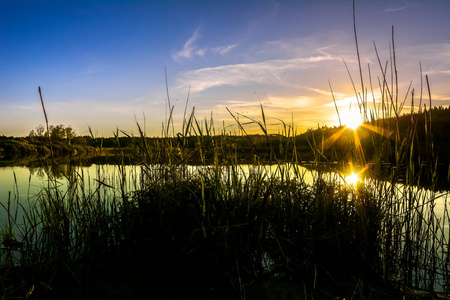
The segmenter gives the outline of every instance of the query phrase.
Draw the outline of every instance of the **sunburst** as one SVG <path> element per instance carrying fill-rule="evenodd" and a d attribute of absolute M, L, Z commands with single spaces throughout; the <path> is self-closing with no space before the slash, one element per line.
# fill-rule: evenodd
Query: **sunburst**
<path fill-rule="evenodd" d="M 345 110 L 341 112 L 341 118 L 342 122 L 345 126 L 354 130 L 355 130 L 360 126 L 363 124 L 361 115 L 358 110 L 348 109 L 350 110 Z"/>

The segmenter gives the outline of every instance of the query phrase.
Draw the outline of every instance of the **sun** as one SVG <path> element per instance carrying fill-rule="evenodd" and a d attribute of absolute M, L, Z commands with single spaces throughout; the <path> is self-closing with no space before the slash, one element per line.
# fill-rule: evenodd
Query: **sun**
<path fill-rule="evenodd" d="M 340 117 L 342 122 L 345 126 L 354 130 L 355 130 L 362 124 L 362 120 L 360 112 L 356 110 L 351 109 L 353 110 L 346 110 L 342 111 Z"/>

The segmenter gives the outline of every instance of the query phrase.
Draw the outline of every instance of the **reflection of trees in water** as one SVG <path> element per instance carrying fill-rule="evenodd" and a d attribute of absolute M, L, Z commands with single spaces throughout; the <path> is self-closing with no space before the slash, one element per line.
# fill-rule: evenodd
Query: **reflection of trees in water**
<path fill-rule="evenodd" d="M 47 177 L 47 173 L 46 169 L 47 169 L 49 174 L 53 177 L 57 179 L 61 179 L 64 177 L 68 176 L 71 171 L 75 170 L 70 165 L 66 164 L 58 165 L 60 164 L 53 164 L 51 165 L 50 165 L 46 168 L 41 166 L 37 167 L 32 166 L 28 166 L 31 175 L 43 179 Z"/>
<path fill-rule="evenodd" d="M 29 170 L 31 175 L 37 177 L 41 179 L 43 179 L 45 176 L 44 168 L 40 167 L 36 167 L 28 166 Z"/>

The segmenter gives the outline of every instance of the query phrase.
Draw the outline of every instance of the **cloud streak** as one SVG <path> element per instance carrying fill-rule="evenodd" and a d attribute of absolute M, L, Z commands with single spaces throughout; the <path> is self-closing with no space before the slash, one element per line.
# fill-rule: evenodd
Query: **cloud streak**
<path fill-rule="evenodd" d="M 195 43 L 199 38 L 200 37 L 199 32 L 201 28 L 201 25 L 200 27 L 196 29 L 192 36 L 188 39 L 184 45 L 183 49 L 174 54 L 173 57 L 174 60 L 177 60 L 181 58 L 190 58 L 194 56 L 195 55 L 203 56 L 205 54 L 205 50 L 203 49 L 196 49 L 198 48 L 196 44 Z"/>
<path fill-rule="evenodd" d="M 416 6 L 418 4 L 413 5 L 408 3 L 408 1 L 402 1 L 404 2 L 404 6 L 396 7 L 392 7 L 390 6 L 385 9 L 384 12 L 389 12 L 387 13 L 394 12 L 404 10 L 409 8 L 412 7 Z"/>
<path fill-rule="evenodd" d="M 308 57 L 280 60 L 271 60 L 255 63 L 239 64 L 227 65 L 209 68 L 206 68 L 184 72 L 180 74 L 179 82 L 183 86 L 191 84 L 192 88 L 191 92 L 200 92 L 211 88 L 223 86 L 240 86 L 253 83 L 268 84 L 273 84 L 275 83 L 289 86 L 291 85 L 284 75 L 291 73 L 313 68 L 319 63 L 335 60 L 340 61 L 340 57 L 335 57 L 328 55 L 317 55 Z"/>
<path fill-rule="evenodd" d="M 192 35 L 185 43 L 182 50 L 179 51 L 172 56 L 175 61 L 177 61 L 183 58 L 187 59 L 191 58 L 195 56 L 204 56 L 208 52 L 218 53 L 222 55 L 225 55 L 234 50 L 239 44 L 234 44 L 221 46 L 213 48 L 202 48 L 198 46 L 196 42 L 200 39 L 200 29 L 203 27 L 201 26 L 196 29 Z"/>
<path fill-rule="evenodd" d="M 219 54 L 224 55 L 230 52 L 239 45 L 235 44 L 232 44 L 232 45 L 216 47 L 217 48 L 212 48 L 211 51 L 221 53 Z"/>

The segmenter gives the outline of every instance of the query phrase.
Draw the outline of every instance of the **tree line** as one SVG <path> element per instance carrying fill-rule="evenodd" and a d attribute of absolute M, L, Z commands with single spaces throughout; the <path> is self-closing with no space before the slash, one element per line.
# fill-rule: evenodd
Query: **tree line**
<path fill-rule="evenodd" d="M 201 140 L 202 151 L 210 153 L 212 158 L 218 153 L 212 148 L 221 148 L 226 149 L 235 147 L 242 154 L 247 154 L 251 159 L 255 154 L 264 159 L 274 154 L 277 159 L 282 158 L 288 159 L 285 155 L 295 155 L 293 150 L 298 153 L 301 160 L 312 160 L 316 154 L 323 155 L 332 160 L 349 160 L 353 158 L 347 157 L 349 148 L 355 147 L 353 130 L 345 130 L 341 127 L 322 127 L 315 130 L 311 129 L 302 134 L 290 138 L 279 135 L 251 135 L 247 136 L 227 135 L 214 136 L 208 141 Z M 28 137 L 18 138 L 0 136 L 0 153 L 19 154 L 36 153 L 35 149 L 49 148 L 49 140 L 60 153 L 73 153 L 74 148 L 78 153 L 89 152 L 93 149 L 118 148 L 140 149 L 139 145 L 143 142 L 142 138 L 130 136 L 102 137 L 95 137 L 91 135 L 78 135 L 72 127 L 61 124 L 47 127 L 39 125 L 29 133 Z M 398 119 L 386 119 L 385 123 L 398 128 L 402 140 L 408 137 L 413 118 L 416 129 L 416 137 L 414 143 L 414 157 L 420 156 L 424 160 L 428 159 L 424 154 L 428 153 L 427 146 L 432 144 L 434 153 L 441 163 L 446 163 L 450 161 L 448 150 L 450 146 L 450 107 L 444 107 L 440 106 L 417 113 L 400 115 Z M 374 154 L 373 139 L 390 139 L 395 138 L 381 135 L 362 126 L 358 131 L 359 144 L 364 151 L 364 156 L 368 161 Z M 179 149 L 183 148 L 187 151 L 195 149 L 199 146 L 199 136 L 187 136 L 182 139 L 178 136 L 170 138 L 172 147 Z M 146 137 L 145 142 L 148 149 L 156 149 L 163 138 L 153 137 Z M 386 142 L 386 151 L 392 155 L 395 151 L 390 152 L 388 148 L 396 147 L 392 142 Z M 267 143 L 273 151 L 268 156 L 261 152 L 267 151 Z M 312 148 L 320 151 L 315 153 Z M 432 126 L 427 125 L 431 120 Z M 387 162 L 391 159 L 386 157 Z"/>
<path fill-rule="evenodd" d="M 76 132 L 70 125 L 66 126 L 62 124 L 54 126 L 55 125 L 50 125 L 47 131 L 44 126 L 40 123 L 35 129 L 31 130 L 28 136 L 30 138 L 47 138 L 50 136 L 51 139 L 55 141 L 62 140 L 66 140 L 70 142 L 75 136 L 76 138 Z"/>

